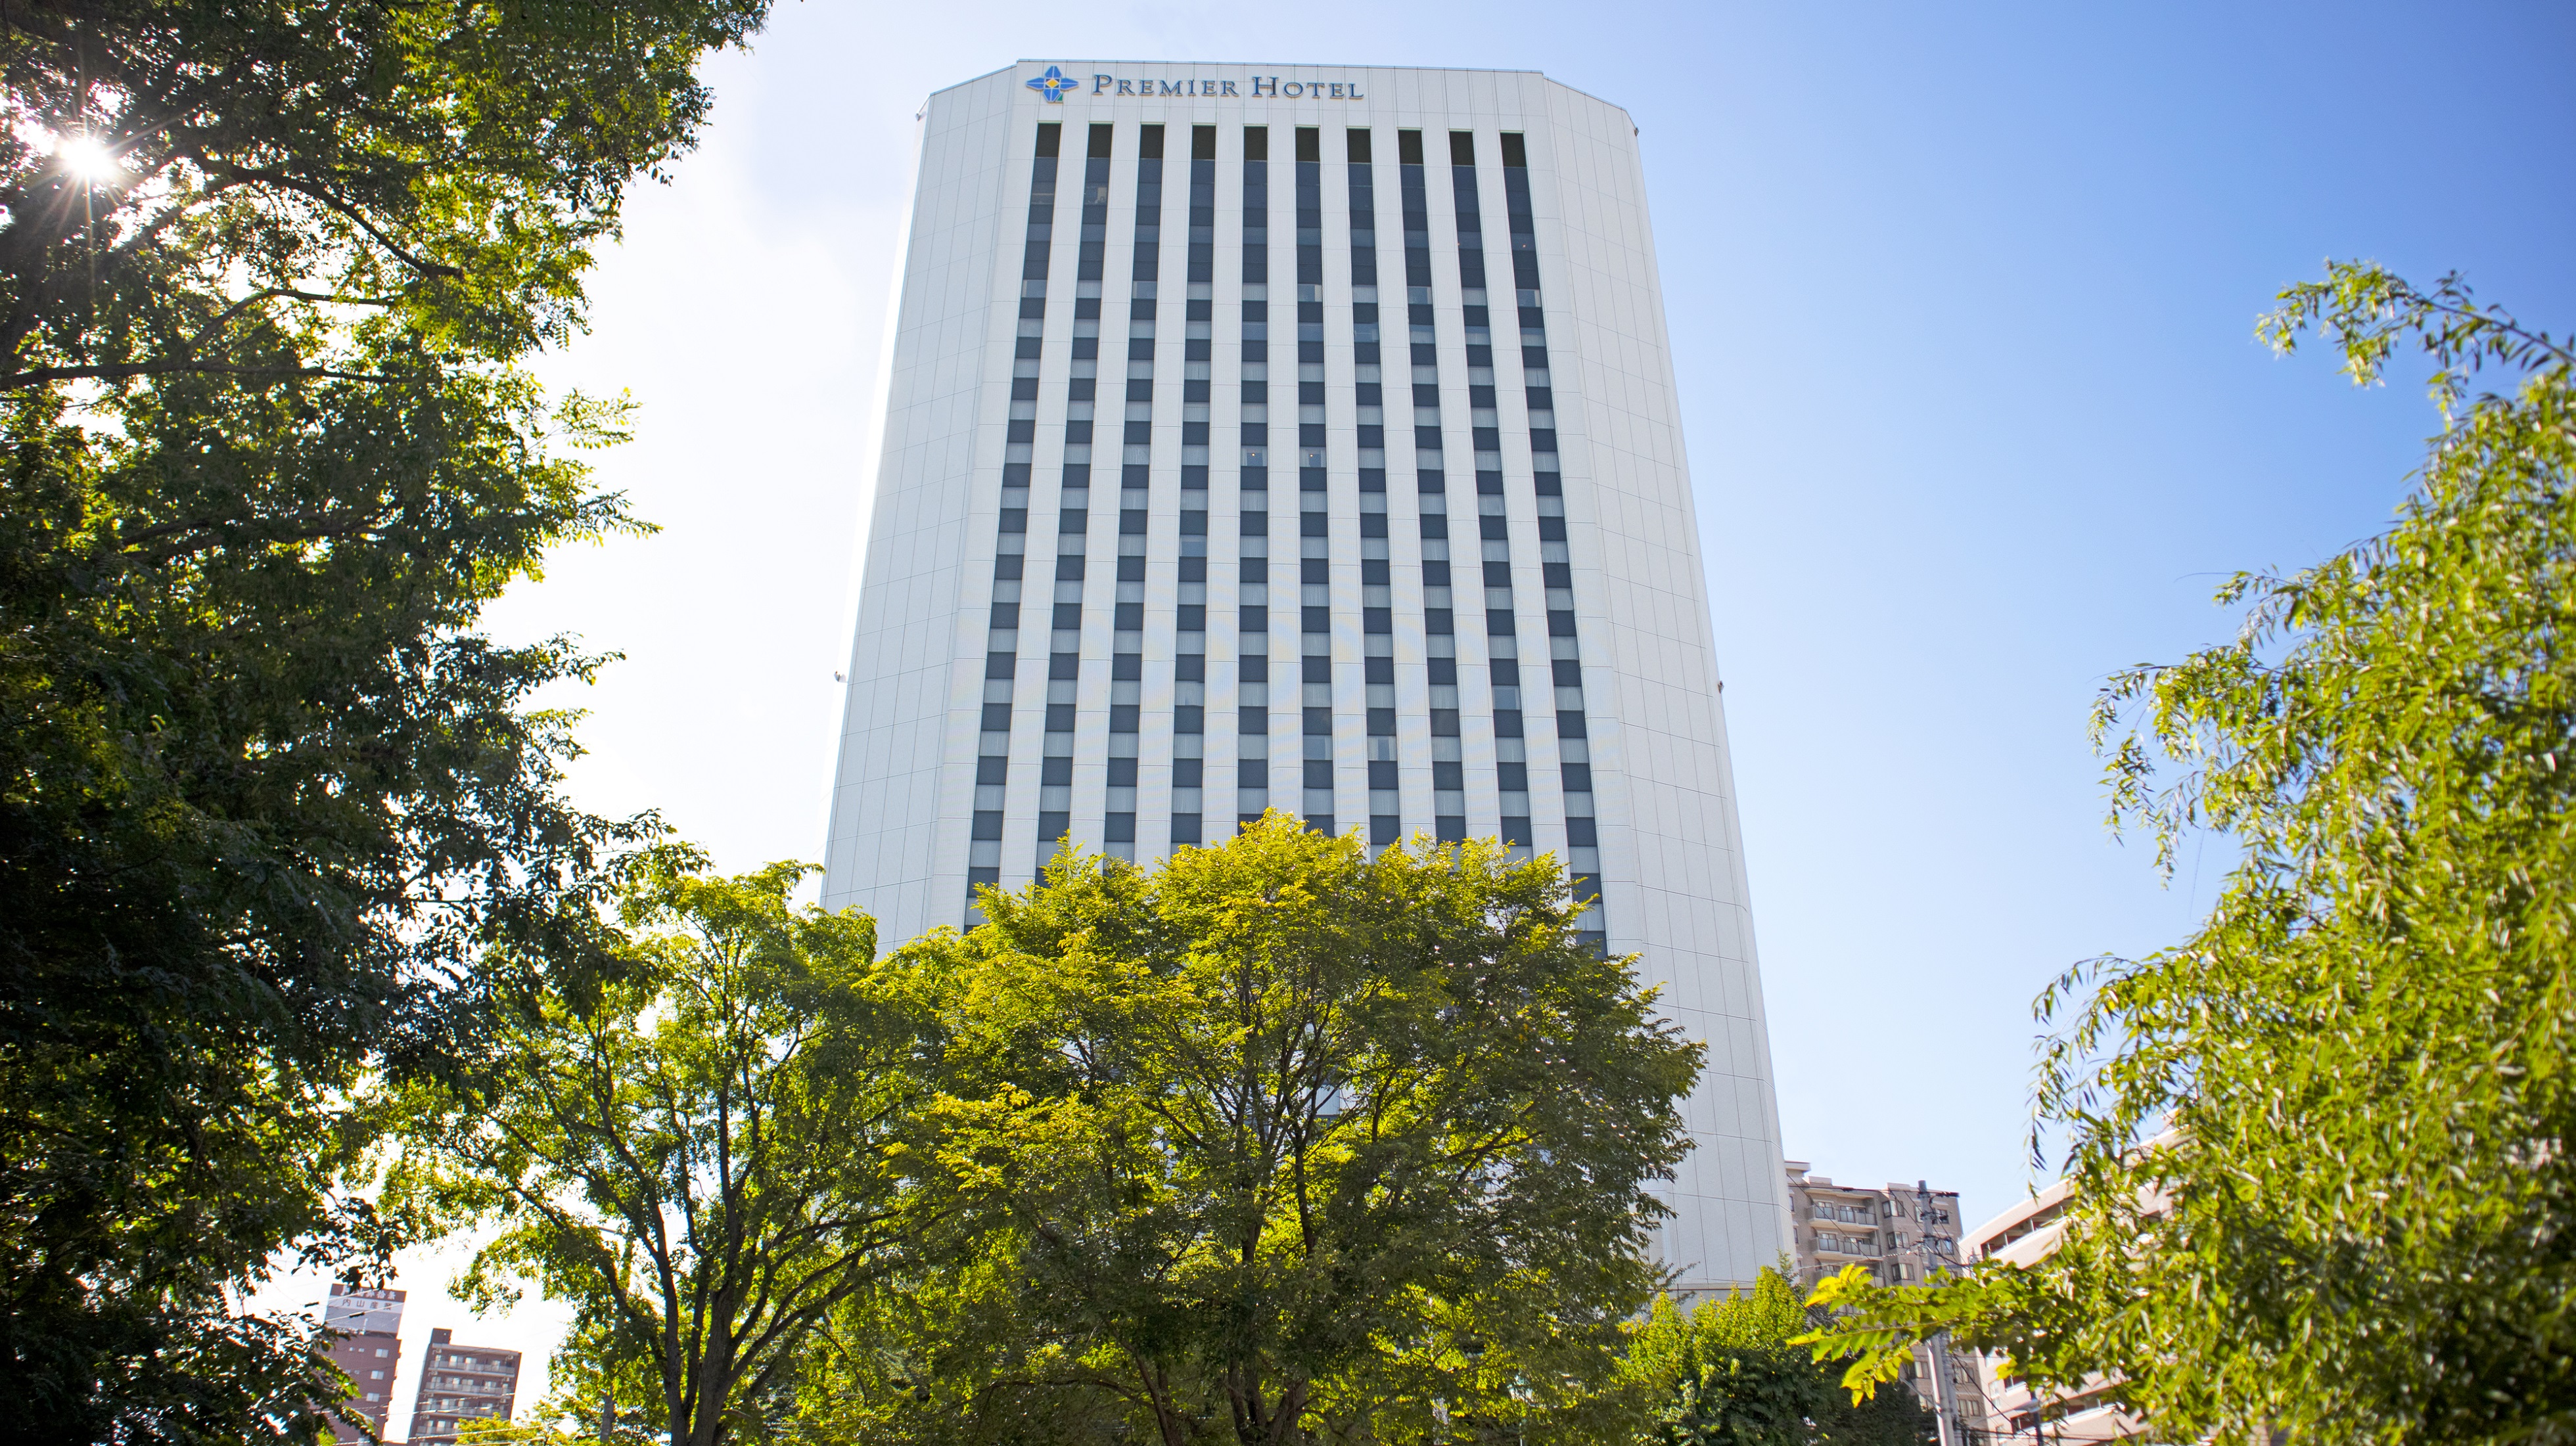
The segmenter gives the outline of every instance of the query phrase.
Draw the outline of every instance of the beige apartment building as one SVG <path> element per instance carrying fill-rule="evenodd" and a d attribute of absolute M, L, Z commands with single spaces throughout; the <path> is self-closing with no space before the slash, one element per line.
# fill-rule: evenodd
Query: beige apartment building
<path fill-rule="evenodd" d="M 1841 1184 L 1811 1172 L 1808 1162 L 1790 1161 L 1785 1164 L 1795 1246 L 1795 1280 L 1804 1290 L 1854 1264 L 1865 1268 L 1881 1285 L 1921 1284 L 1927 1272 L 1940 1273 L 1962 1261 L 1958 1193 L 1892 1182 L 1883 1187 Z M 1999 1425 L 1988 1408 L 1982 1366 L 1974 1352 L 1943 1352 L 1949 1384 L 1944 1446 L 1967 1446 L 1992 1440 Z M 1936 1415 L 1944 1413 L 1933 1348 L 1924 1347 L 1901 1378 Z"/>
<path fill-rule="evenodd" d="M 2100 1443 L 2151 1439 L 2147 1424 L 2103 1401 L 2107 1380 L 2091 1379 L 2081 1391 L 2052 1393 L 2042 1402 L 2026 1384 L 2005 1377 L 1998 1368 L 1999 1357 L 1985 1356 L 1977 1362 L 1980 1390 L 2007 1436 L 2039 1439 L 2054 1443 Z M 2029 1266 L 2053 1252 L 2064 1239 L 2066 1207 L 2073 1189 L 2062 1180 L 1989 1219 L 1968 1236 L 1969 1260 L 1998 1260 L 2016 1267 Z"/>

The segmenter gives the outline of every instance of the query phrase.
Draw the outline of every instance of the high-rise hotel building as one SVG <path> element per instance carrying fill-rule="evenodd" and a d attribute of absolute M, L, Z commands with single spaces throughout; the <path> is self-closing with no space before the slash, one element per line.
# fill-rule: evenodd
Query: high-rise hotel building
<path fill-rule="evenodd" d="M 824 902 L 869 910 L 889 942 L 971 919 L 974 884 L 1027 882 L 1063 839 L 1138 862 L 1217 839 L 1271 807 L 1372 843 L 1482 836 L 1561 856 L 1597 904 L 1586 920 L 1607 949 L 1637 953 L 1671 1017 L 1711 1048 L 1662 1250 L 1686 1289 L 1749 1279 L 1791 1246 L 1771 1072 L 1711 629 L 1635 128 L 1620 108 L 1529 72 L 1056 61 L 1024 63 L 936 93 L 925 106 L 828 847 Z"/>

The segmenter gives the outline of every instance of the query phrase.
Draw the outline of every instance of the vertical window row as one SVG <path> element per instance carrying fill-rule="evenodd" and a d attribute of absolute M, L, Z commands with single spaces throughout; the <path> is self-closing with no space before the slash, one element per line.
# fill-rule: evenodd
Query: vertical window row
<path fill-rule="evenodd" d="M 1568 847 L 1565 864 L 1574 875 L 1575 897 L 1594 899 L 1582 921 L 1587 941 L 1606 948 L 1606 921 L 1598 901 L 1600 861 L 1581 666 L 1575 617 L 1548 351 L 1524 135 L 1507 132 L 1501 142 L 1513 278 L 1537 508 L 1553 690 Z"/>
<path fill-rule="evenodd" d="M 1150 492 L 1160 244 L 1164 126 L 1144 125 L 1139 130 L 1120 500 L 1113 624 L 1111 691 L 1102 853 L 1133 862 L 1136 856 L 1136 796 L 1143 668 L 1142 638 Z"/>
<path fill-rule="evenodd" d="M 1236 809 L 1238 824 L 1256 819 L 1269 803 L 1268 473 L 1268 175 L 1266 126 L 1244 129 L 1242 219 L 1241 463 L 1239 473 L 1238 611 L 1239 615 Z"/>
<path fill-rule="evenodd" d="M 1413 443 L 1420 516 L 1426 664 L 1428 679 L 1434 834 L 1439 842 L 1458 842 L 1467 837 L 1449 525 L 1445 495 L 1445 463 L 1430 256 L 1426 165 L 1421 131 L 1398 131 L 1400 201 L 1404 228 Z"/>
<path fill-rule="evenodd" d="M 1060 487 L 1051 638 L 1042 750 L 1035 866 L 1041 871 L 1071 830 L 1071 803 L 1090 496 L 1095 446 L 1101 443 L 1098 409 L 1098 371 L 1113 124 L 1090 125 L 1082 188 L 1072 351 L 1067 397 L 1064 458 Z"/>
<path fill-rule="evenodd" d="M 1500 837 L 1518 856 L 1527 857 L 1533 846 L 1510 543 L 1506 518 L 1479 182 L 1473 132 L 1449 133 L 1452 196 L 1456 222 L 1469 407 L 1470 440 L 1476 487 L 1480 600 L 1486 643 L 1491 714 L 1495 735 Z"/>
<path fill-rule="evenodd" d="M 1216 127 L 1204 124 L 1191 130 L 1184 348 L 1182 479 L 1175 650 L 1170 845 L 1175 848 L 1203 842 L 1203 815 L 1208 522 L 1207 498 L 1212 356 L 1212 296 L 1216 150 Z"/>
<path fill-rule="evenodd" d="M 1374 851 L 1400 841 L 1403 833 L 1396 745 L 1391 569 L 1386 487 L 1384 405 L 1379 317 L 1374 179 L 1370 130 L 1347 130 L 1346 147 L 1360 529 L 1363 662 L 1369 842 Z"/>
<path fill-rule="evenodd" d="M 975 923 L 974 888 L 998 882 L 1007 793 L 1010 742 L 1029 510 L 1029 494 L 1061 129 L 1056 123 L 1037 126 L 1032 165 L 1021 290 L 1009 404 L 973 812 L 971 816 L 966 923 Z"/>
<path fill-rule="evenodd" d="M 1294 176 L 1297 312 L 1300 637 L 1300 691 L 1303 787 L 1301 812 L 1310 828 L 1330 834 L 1336 829 L 1333 686 L 1326 434 L 1323 354 L 1320 129 L 1302 126 L 1295 131 L 1296 154 Z"/>

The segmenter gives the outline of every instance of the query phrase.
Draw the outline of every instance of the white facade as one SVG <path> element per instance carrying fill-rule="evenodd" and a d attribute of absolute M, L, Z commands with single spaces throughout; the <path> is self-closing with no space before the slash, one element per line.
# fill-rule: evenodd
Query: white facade
<path fill-rule="evenodd" d="M 1611 951 L 1636 954 L 1673 1018 L 1711 1047 L 1663 1247 L 1685 1290 L 1750 1279 L 1791 1247 L 1764 1015 L 1702 567 L 1635 131 L 1624 111 L 1529 72 L 1037 61 L 938 92 L 926 105 L 828 848 L 824 902 L 871 911 L 889 943 L 968 918 L 971 879 L 1024 884 L 1062 833 L 1093 850 L 1149 860 L 1272 806 L 1372 838 L 1494 836 L 1562 856 L 1602 901 L 1591 922 Z"/>

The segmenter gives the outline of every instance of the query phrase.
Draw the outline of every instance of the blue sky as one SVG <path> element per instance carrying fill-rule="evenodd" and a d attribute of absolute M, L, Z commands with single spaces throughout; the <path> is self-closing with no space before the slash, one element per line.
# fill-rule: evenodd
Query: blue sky
<path fill-rule="evenodd" d="M 2071 960 L 2174 940 L 2213 894 L 2223 850 L 2160 889 L 2145 845 L 2108 839 L 2083 715 L 2105 673 L 2224 637 L 2207 594 L 2233 568 L 2301 565 L 2383 525 L 2435 420 L 2413 382 L 2356 392 L 2321 355 L 2275 360 L 2250 335 L 2271 293 L 2337 257 L 2372 257 L 2423 281 L 2451 268 L 2537 324 L 2576 327 L 2576 10 L 2561 4 L 1354 5 L 1315 0 L 1271 10 L 1170 5 L 785 6 L 755 51 L 712 66 L 719 99 L 707 145 L 634 203 L 626 242 L 597 273 L 594 334 L 552 365 L 556 380 L 636 394 L 640 439 L 600 466 L 665 533 L 566 556 L 495 616 L 511 635 L 568 629 L 628 656 L 591 691 L 579 790 L 597 808 L 657 808 L 731 867 L 820 852 L 876 376 L 920 98 L 1019 57 L 1269 60 L 1534 68 L 1629 108 L 1641 129 L 1721 647 L 1788 1152 L 1843 1180 L 1929 1179 L 1962 1190 L 1973 1219 L 2019 1194 L 2034 990 Z"/>

